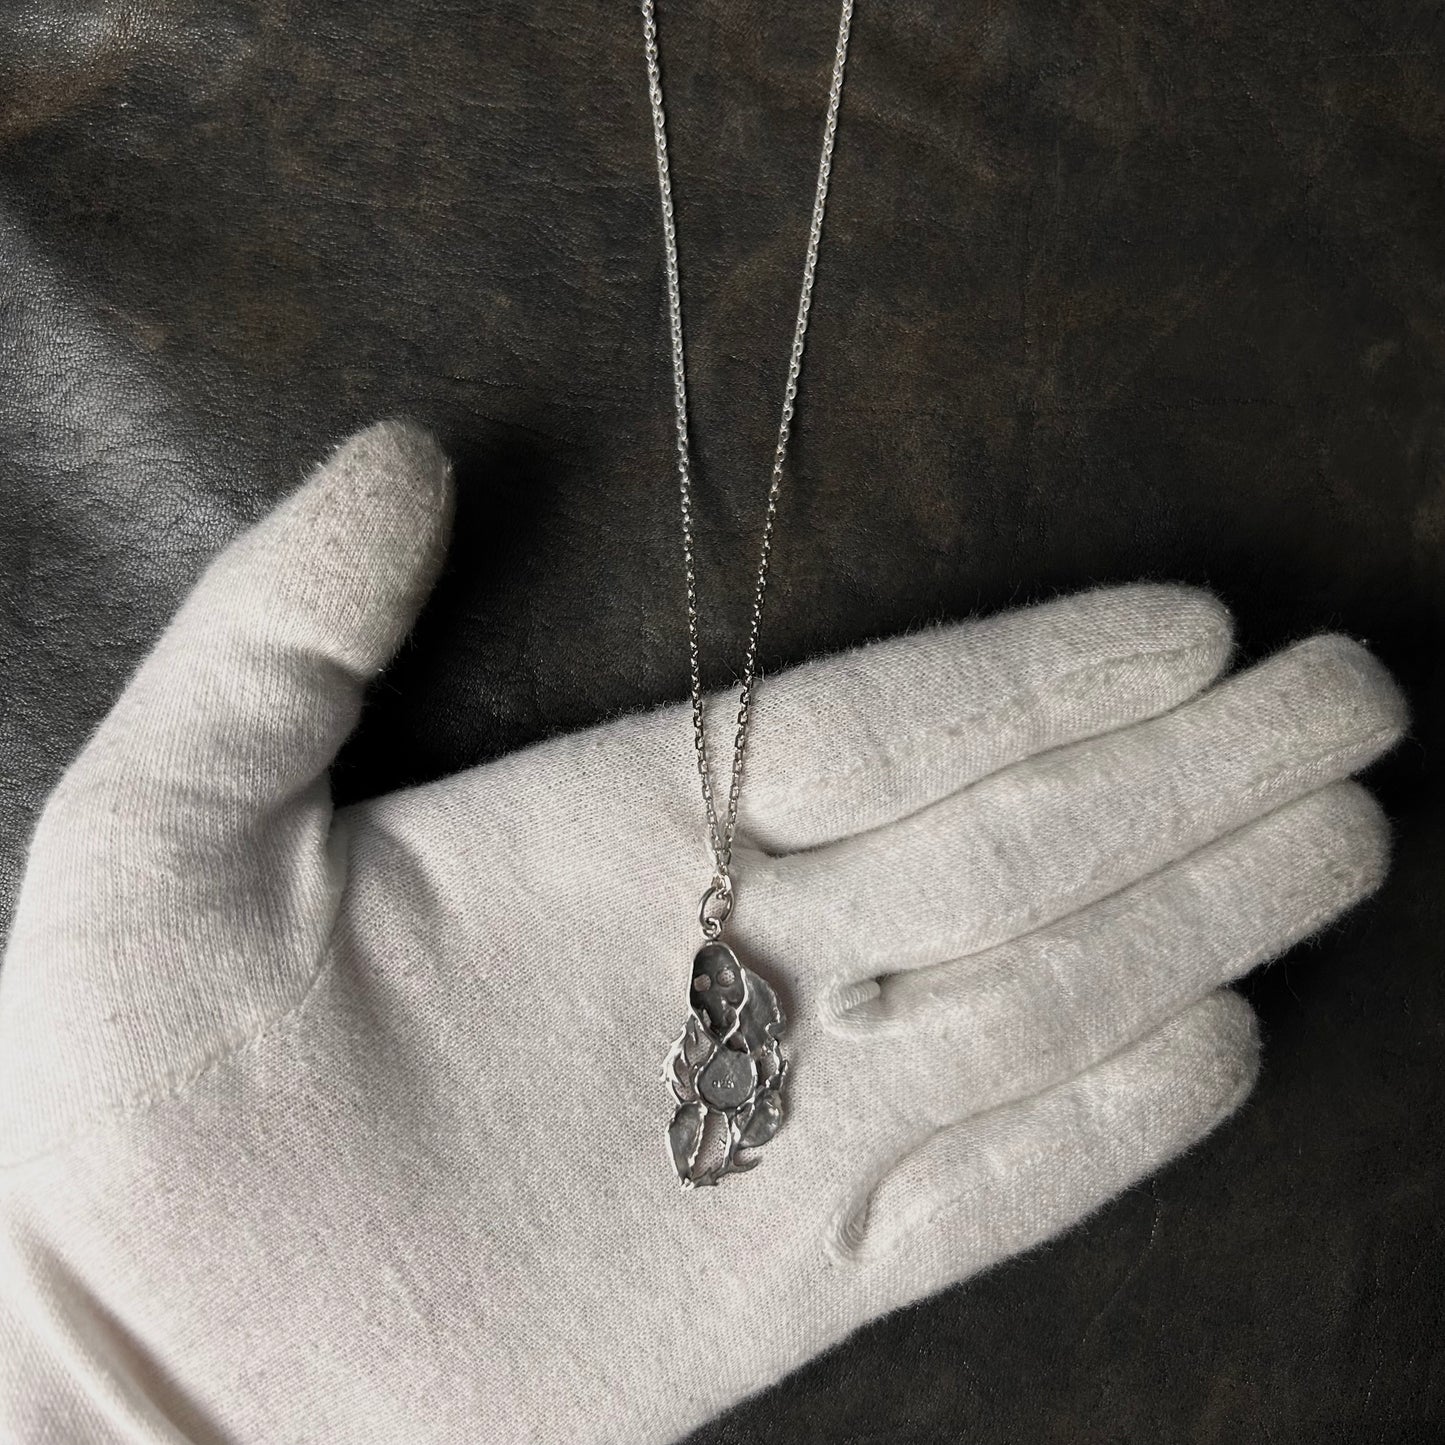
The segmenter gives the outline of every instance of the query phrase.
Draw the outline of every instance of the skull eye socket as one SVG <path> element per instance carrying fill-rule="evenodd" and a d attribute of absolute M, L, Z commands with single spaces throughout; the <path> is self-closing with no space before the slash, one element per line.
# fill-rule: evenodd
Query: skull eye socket
<path fill-rule="evenodd" d="M 734 981 L 734 975 L 731 969 L 725 968 L 718 973 L 718 982 L 721 986 L 726 987 L 731 986 Z"/>
<path fill-rule="evenodd" d="M 694 980 L 694 988 L 700 992 L 706 992 L 711 986 L 711 980 L 709 976 L 705 974 L 698 974 Z"/>

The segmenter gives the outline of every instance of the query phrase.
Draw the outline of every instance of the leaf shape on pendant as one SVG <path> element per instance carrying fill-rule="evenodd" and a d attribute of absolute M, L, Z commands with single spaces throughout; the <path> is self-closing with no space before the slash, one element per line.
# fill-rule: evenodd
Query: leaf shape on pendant
<path fill-rule="evenodd" d="M 783 1107 L 779 1091 L 770 1089 L 763 1092 L 756 1100 L 747 1123 L 742 1130 L 740 1142 L 743 1147 L 756 1148 L 768 1142 L 776 1133 L 783 1121 Z"/>
<path fill-rule="evenodd" d="M 702 1139 L 707 1110 L 703 1103 L 695 1101 L 681 1104 L 676 1109 L 668 1131 L 668 1142 L 673 1163 L 679 1179 L 688 1179 L 696 1159 Z"/>

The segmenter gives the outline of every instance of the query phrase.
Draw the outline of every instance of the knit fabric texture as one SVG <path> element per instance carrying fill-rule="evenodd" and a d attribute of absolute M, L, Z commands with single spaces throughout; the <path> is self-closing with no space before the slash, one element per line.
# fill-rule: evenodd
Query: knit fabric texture
<path fill-rule="evenodd" d="M 41 814 L 0 978 L 0 1439 L 94 1444 L 668 1442 L 878 1317 L 1056 1235 L 1203 1137 L 1247 1097 L 1259 1064 L 1256 1019 L 1228 982 L 1314 932 L 1379 885 L 1387 863 L 1388 828 L 1353 774 L 1393 744 L 1407 723 L 1398 689 L 1359 643 L 1323 634 L 1229 676 L 1230 617 L 1207 593 L 1160 583 L 1100 589 L 980 620 L 928 628 L 803 665 L 760 682 L 739 819 L 733 947 L 776 985 L 788 1013 L 788 1120 L 755 1169 L 708 1190 L 680 1191 L 664 1143 L 672 1103 L 659 1071 L 685 1014 L 698 896 L 710 873 L 686 707 L 623 717 L 418 788 L 333 811 L 326 772 L 373 679 L 404 638 L 442 562 L 452 506 L 449 463 L 425 431 L 389 420 L 344 443 L 286 502 L 217 557 Z"/>

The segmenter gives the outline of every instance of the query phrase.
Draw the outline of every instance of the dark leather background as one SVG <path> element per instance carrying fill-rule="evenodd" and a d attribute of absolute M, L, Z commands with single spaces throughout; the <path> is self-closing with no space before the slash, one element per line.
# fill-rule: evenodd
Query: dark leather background
<path fill-rule="evenodd" d="M 1246 984 L 1265 1021 L 1266 1072 L 1243 1113 L 1189 1155 L 1064 1238 L 966 1287 L 882 1322 L 696 1437 L 699 1445 L 784 1441 L 1197 1442 L 1434 1441 L 1445 1418 L 1441 1253 L 1445 689 L 1438 664 L 1445 621 L 1445 13 L 1439 3 L 860 2 L 792 467 L 783 502 L 763 654 L 767 668 L 910 625 L 1139 575 L 1211 584 L 1237 612 L 1245 660 L 1311 631 L 1338 627 L 1366 639 L 1409 690 L 1415 735 L 1371 776 L 1398 828 L 1395 870 L 1376 901 Z M 34 811 L 207 558 L 354 425 L 403 410 L 435 426 L 458 461 L 463 500 L 448 574 L 337 770 L 347 799 L 466 766 L 544 735 L 686 692 L 657 207 L 637 15 L 623 0 L 65 4 L 0 4 L 0 657 L 0 892 L 12 900 Z M 836 12 L 833 1 L 702 0 L 661 10 L 690 344 L 710 683 L 722 683 L 740 629 L 791 318 Z M 717 1301 L 745 1330 L 755 1301 Z"/>

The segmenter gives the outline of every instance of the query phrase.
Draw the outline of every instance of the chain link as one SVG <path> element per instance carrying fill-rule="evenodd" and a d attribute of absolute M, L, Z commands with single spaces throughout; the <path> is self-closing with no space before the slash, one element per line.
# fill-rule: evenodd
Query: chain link
<path fill-rule="evenodd" d="M 703 907 L 712 897 L 731 910 L 731 861 L 775 519 L 797 395 L 829 183 L 854 0 L 843 0 L 801 287 L 768 492 L 740 692 L 724 822 L 719 825 L 705 726 L 700 664 L 690 446 L 679 273 L 654 0 L 640 0 L 661 204 L 669 313 L 686 596 L 687 626 L 694 744 L 715 870 Z"/>

